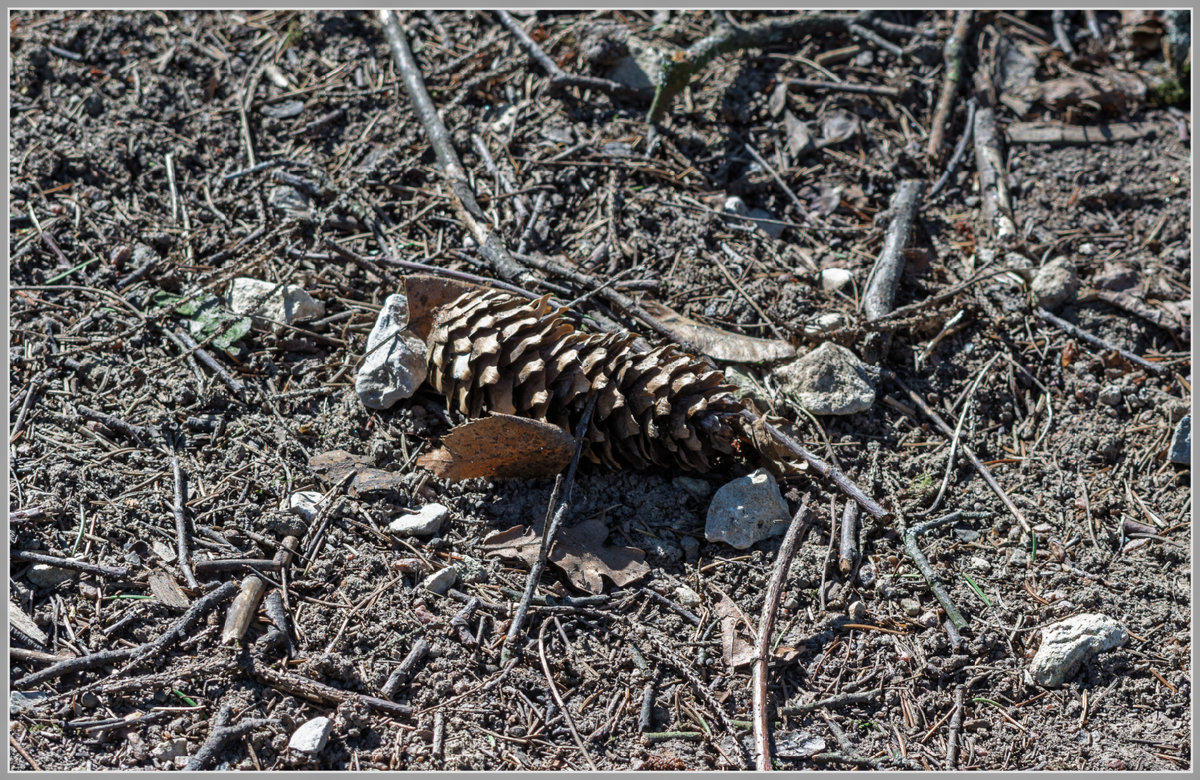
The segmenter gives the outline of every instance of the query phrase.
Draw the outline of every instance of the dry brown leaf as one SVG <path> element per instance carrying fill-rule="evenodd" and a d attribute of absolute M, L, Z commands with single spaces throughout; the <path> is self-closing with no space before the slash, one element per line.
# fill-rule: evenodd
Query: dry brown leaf
<path fill-rule="evenodd" d="M 609 529 L 600 519 L 590 519 L 571 527 L 562 527 L 548 559 L 561 569 L 575 587 L 593 594 L 602 593 L 604 586 L 602 578 L 606 577 L 620 588 L 639 580 L 649 572 L 649 568 L 644 562 L 644 552 L 636 548 L 605 545 Z M 482 548 L 503 557 L 515 558 L 532 566 L 538 557 L 544 521 L 540 521 L 533 526 L 516 526 L 492 535 L 481 543 Z"/>
<path fill-rule="evenodd" d="M 575 451 L 575 440 L 571 434 L 548 422 L 502 414 L 494 414 L 488 417 L 472 420 L 451 430 L 442 440 L 443 447 L 417 458 L 418 465 L 449 481 L 481 477 L 498 479 L 551 477 L 559 473 L 568 465 Z"/>
<path fill-rule="evenodd" d="M 675 312 L 664 305 L 651 301 L 643 301 L 642 305 L 668 329 L 682 341 L 693 344 L 714 360 L 735 363 L 760 363 L 773 362 L 795 357 L 796 348 L 784 341 L 751 337 L 733 333 L 698 323 Z"/>
<path fill-rule="evenodd" d="M 437 309 L 470 290 L 484 289 L 478 285 L 458 280 L 426 274 L 411 274 L 404 277 L 409 313 L 408 328 L 422 340 L 427 339 Z"/>
<path fill-rule="evenodd" d="M 722 657 L 731 668 L 737 668 L 751 663 L 755 659 L 756 651 L 748 620 L 738 605 L 726 594 L 722 592 L 720 601 L 715 605 L 715 609 L 721 620 Z M 741 625 L 746 626 L 746 632 L 738 631 Z"/>

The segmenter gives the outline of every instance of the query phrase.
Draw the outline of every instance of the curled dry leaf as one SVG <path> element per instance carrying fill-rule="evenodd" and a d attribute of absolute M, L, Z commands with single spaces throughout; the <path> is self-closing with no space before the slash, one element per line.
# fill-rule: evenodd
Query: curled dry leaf
<path fill-rule="evenodd" d="M 792 345 L 784 341 L 751 337 L 733 333 L 696 322 L 677 313 L 662 304 L 643 300 L 642 305 L 668 329 L 682 341 L 693 344 L 714 360 L 735 363 L 768 363 L 795 357 L 796 351 Z"/>
<path fill-rule="evenodd" d="M 603 593 L 603 577 L 607 578 L 620 588 L 639 580 L 650 571 L 644 560 L 644 552 L 636 548 L 605 545 L 609 529 L 600 519 L 590 519 L 571 527 L 562 527 L 549 556 L 549 561 L 555 564 L 575 587 L 593 594 Z M 516 526 L 492 535 L 481 543 L 482 548 L 497 555 L 520 560 L 531 566 L 537 560 L 545 521 L 540 521 L 533 526 Z"/>
<path fill-rule="evenodd" d="M 722 592 L 720 601 L 714 606 L 720 618 L 722 647 L 722 657 L 732 669 L 749 664 L 754 660 L 756 652 L 749 622 L 740 608 L 728 595 Z M 738 630 L 745 625 L 745 631 Z"/>
<path fill-rule="evenodd" d="M 559 473 L 568 465 L 575 450 L 575 441 L 572 435 L 559 427 L 543 421 L 503 414 L 495 414 L 454 427 L 443 439 L 443 447 L 419 457 L 417 463 L 442 478 L 452 481 L 481 477 L 498 479 L 551 477 Z"/>

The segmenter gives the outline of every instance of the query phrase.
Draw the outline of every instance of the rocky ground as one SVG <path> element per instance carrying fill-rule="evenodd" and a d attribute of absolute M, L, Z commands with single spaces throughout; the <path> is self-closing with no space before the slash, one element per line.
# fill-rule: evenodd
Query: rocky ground
<path fill-rule="evenodd" d="M 517 14 L 508 27 L 494 12 L 401 12 L 399 23 L 490 231 L 520 271 L 510 275 L 465 223 L 375 15 L 358 12 L 24 11 L 10 13 L 10 767 L 14 769 L 708 769 L 752 767 L 761 754 L 750 723 L 762 713 L 778 768 L 1190 770 L 1191 458 L 1176 440 L 1191 403 L 1190 51 L 1177 18 L 1157 12 L 975 12 L 961 21 L 960 84 L 939 115 L 956 13 L 893 12 L 747 41 L 788 14 L 630 11 Z M 417 464 L 462 417 L 428 386 L 384 410 L 365 407 L 354 386 L 380 308 L 415 268 L 402 260 L 553 296 L 596 328 L 627 328 L 656 343 L 669 333 L 709 354 L 756 411 L 770 413 L 889 512 L 848 521 L 846 493 L 810 469 L 787 472 L 750 517 L 766 534 L 742 550 L 716 539 L 725 487 L 759 467 L 751 453 L 708 472 L 579 468 L 561 541 L 508 656 L 503 645 L 537 548 L 504 543 L 545 517 L 554 479 L 446 481 Z M 296 286 L 297 307 L 254 319 L 260 300 L 230 299 L 241 278 Z M 750 667 L 765 606 L 777 605 L 765 678 L 771 711 L 756 711 Z M 767 595 L 789 518 L 807 500 L 809 524 L 773 598 Z M 902 268 L 893 302 L 869 315 L 872 267 L 889 256 Z M 652 78 L 694 64 L 651 129 Z M 714 34 L 732 43 L 709 61 L 670 56 Z M 921 183 L 906 219 L 901 183 Z M 911 528 L 961 511 L 917 536 Z"/>

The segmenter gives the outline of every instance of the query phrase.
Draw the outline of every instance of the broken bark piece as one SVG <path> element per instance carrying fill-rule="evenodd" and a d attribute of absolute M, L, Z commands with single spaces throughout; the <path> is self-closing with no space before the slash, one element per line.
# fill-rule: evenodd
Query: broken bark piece
<path fill-rule="evenodd" d="M 1092 125 L 1072 125 L 1057 123 L 1033 122 L 1019 122 L 1008 125 L 1005 132 L 1010 143 L 1039 143 L 1085 145 L 1129 141 L 1156 135 L 1160 129 L 1151 122 L 1115 123 Z"/>

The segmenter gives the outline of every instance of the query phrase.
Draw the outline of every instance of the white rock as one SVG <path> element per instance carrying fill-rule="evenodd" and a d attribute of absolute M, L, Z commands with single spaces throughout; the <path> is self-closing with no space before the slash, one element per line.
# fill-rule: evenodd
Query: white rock
<path fill-rule="evenodd" d="M 809 317 L 805 322 L 804 327 L 804 332 L 806 336 L 815 337 L 830 332 L 841 327 L 845 324 L 845 317 L 839 312 L 827 312 Z"/>
<path fill-rule="evenodd" d="M 775 480 L 765 469 L 759 469 L 751 474 L 734 480 L 721 487 L 713 497 L 706 517 L 705 536 L 708 541 L 722 541 L 738 549 L 746 549 L 766 538 L 784 533 L 790 521 L 790 512 Z"/>
<path fill-rule="evenodd" d="M 364 405 L 373 409 L 387 409 L 400 400 L 411 397 L 427 376 L 427 352 L 425 342 L 406 329 L 409 316 L 406 294 L 393 294 L 386 299 L 375 324 L 367 339 L 365 356 L 356 376 L 356 391 Z"/>
<path fill-rule="evenodd" d="M 73 577 L 75 573 L 69 570 L 48 564 L 39 563 L 33 565 L 26 575 L 29 582 L 36 586 L 50 588 Z"/>
<path fill-rule="evenodd" d="M 330 718 L 322 716 L 310 720 L 303 724 L 294 732 L 289 741 L 289 749 L 308 755 L 314 755 L 320 752 L 326 746 L 333 724 Z"/>
<path fill-rule="evenodd" d="M 796 360 L 780 367 L 773 372 L 784 392 L 814 415 L 849 415 L 869 410 L 875 401 L 875 390 L 865 365 L 849 349 L 833 343 L 827 342 Z"/>
<path fill-rule="evenodd" d="M 689 608 L 694 608 L 700 606 L 701 602 L 700 596 L 693 590 L 685 585 L 681 585 L 675 589 L 674 594 L 677 601 L 683 606 Z"/>
<path fill-rule="evenodd" d="M 229 307 L 236 314 L 250 315 L 276 323 L 291 324 L 302 321 L 320 318 L 325 315 L 325 304 L 314 299 L 299 286 L 290 284 L 283 285 L 250 278 L 240 277 L 233 280 L 229 293 Z"/>
<path fill-rule="evenodd" d="M 1045 264 L 1034 273 L 1030 286 L 1030 294 L 1033 304 L 1050 310 L 1054 309 L 1073 298 L 1078 288 L 1078 277 L 1074 267 L 1066 257 L 1058 257 Z"/>
<path fill-rule="evenodd" d="M 1041 644 L 1028 669 L 1028 676 L 1034 683 L 1050 687 L 1060 687 L 1076 670 L 1080 665 L 1090 660 L 1098 653 L 1124 645 L 1128 639 L 1128 633 L 1120 624 L 1105 615 L 1087 613 L 1080 614 L 1043 628 Z"/>
<path fill-rule="evenodd" d="M 849 270 L 840 268 L 827 268 L 822 271 L 820 277 L 820 282 L 822 291 L 828 294 L 832 294 L 846 285 L 852 278 L 852 274 Z"/>
<path fill-rule="evenodd" d="M 458 573 L 456 568 L 452 566 L 438 571 L 425 578 L 422 582 L 422 587 L 438 595 L 444 595 L 448 589 L 454 585 L 458 578 Z"/>
<path fill-rule="evenodd" d="M 317 491 L 299 491 L 290 495 L 281 504 L 280 509 L 290 512 L 300 517 L 307 522 L 314 520 L 320 510 L 319 504 L 321 503 L 324 494 Z"/>
<path fill-rule="evenodd" d="M 438 531 L 449 512 L 447 507 L 439 503 L 425 504 L 417 513 L 400 516 L 390 522 L 388 528 L 391 533 L 401 536 L 432 536 Z"/>
<path fill-rule="evenodd" d="M 178 757 L 187 755 L 188 742 L 186 738 L 181 737 L 177 737 L 161 742 L 150 751 L 152 759 L 168 762 L 172 762 Z"/>
<path fill-rule="evenodd" d="M 492 131 L 498 135 L 502 135 L 509 131 L 515 123 L 520 113 L 520 107 L 515 105 L 506 105 L 500 110 L 498 118 L 493 121 L 491 125 Z"/>
<path fill-rule="evenodd" d="M 740 216 L 744 216 L 748 214 L 748 208 L 742 198 L 736 195 L 727 197 L 723 205 L 723 209 L 726 213 L 733 214 Z"/>

